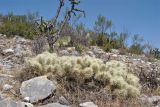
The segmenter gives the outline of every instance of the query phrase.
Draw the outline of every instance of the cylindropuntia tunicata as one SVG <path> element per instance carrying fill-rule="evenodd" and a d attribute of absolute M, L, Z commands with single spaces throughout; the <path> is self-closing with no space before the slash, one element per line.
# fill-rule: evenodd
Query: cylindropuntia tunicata
<path fill-rule="evenodd" d="M 49 72 L 56 76 L 61 78 L 62 77 L 69 76 L 73 78 L 82 84 L 88 79 L 92 79 L 96 81 L 101 81 L 106 87 L 110 87 L 110 89 L 113 93 L 114 94 L 118 96 L 123 96 L 127 97 L 130 96 L 134 97 L 138 95 L 139 95 L 140 91 L 139 79 L 135 76 L 127 71 L 128 70 L 126 64 L 119 61 L 116 61 L 112 60 L 108 62 L 104 63 L 102 60 L 95 58 L 87 56 L 62 56 L 58 56 L 58 55 L 54 53 L 45 52 L 33 58 L 28 58 L 26 59 L 27 65 L 31 68 L 35 68 L 36 71 L 43 75 L 44 74 Z"/>

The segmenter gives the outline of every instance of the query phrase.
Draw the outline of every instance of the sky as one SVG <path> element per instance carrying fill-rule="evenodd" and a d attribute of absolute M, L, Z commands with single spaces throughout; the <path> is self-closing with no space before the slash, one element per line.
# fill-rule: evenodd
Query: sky
<path fill-rule="evenodd" d="M 102 15 L 106 17 L 107 19 L 111 19 L 113 23 L 113 27 L 112 30 L 118 32 L 128 31 L 131 36 L 137 34 L 142 35 L 145 40 L 150 42 L 153 46 L 160 48 L 160 0 L 81 0 L 81 4 L 78 6 L 86 12 L 86 17 L 81 19 L 80 21 L 84 23 L 88 28 L 93 28 L 96 19 L 98 15 Z M 46 19 L 50 19 L 55 15 L 56 9 L 58 5 L 58 0 L 0 0 L 0 13 L 5 14 L 9 12 L 13 12 L 15 14 L 25 14 L 29 13 L 38 12 L 40 16 L 42 16 Z"/>

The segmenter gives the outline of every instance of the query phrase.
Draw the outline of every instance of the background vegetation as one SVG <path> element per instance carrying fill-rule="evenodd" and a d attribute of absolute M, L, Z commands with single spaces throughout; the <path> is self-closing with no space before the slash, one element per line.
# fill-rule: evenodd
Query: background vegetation
<path fill-rule="evenodd" d="M 9 13 L 6 15 L 0 15 L 0 33 L 7 35 L 9 37 L 16 35 L 17 35 L 27 38 L 32 39 L 34 35 L 34 31 L 33 30 L 35 21 L 38 17 L 38 14 L 36 13 L 33 14 L 29 13 L 26 15 L 14 15 L 13 13 Z"/>
<path fill-rule="evenodd" d="M 106 51 L 110 51 L 112 49 L 118 49 L 123 50 L 122 54 L 127 52 L 135 54 L 146 54 L 149 56 L 153 56 L 156 58 L 160 58 L 160 52 L 158 48 L 153 48 L 153 47 L 150 43 L 145 41 L 141 35 L 136 34 L 132 36 L 128 32 L 124 32 L 118 33 L 117 32 L 112 30 L 112 26 L 113 24 L 112 20 L 108 19 L 105 17 L 101 15 L 97 16 L 97 20 L 96 18 L 95 23 L 93 29 L 89 29 L 82 23 L 78 23 L 79 19 L 83 16 L 81 14 L 74 17 L 68 22 L 66 23 L 61 32 L 61 36 L 57 43 L 59 47 L 63 46 L 63 42 L 65 36 L 69 37 L 69 42 L 65 43 L 65 46 L 75 46 L 78 51 L 81 51 L 87 46 L 95 45 L 100 47 Z M 38 26 L 34 23 L 38 20 L 40 20 L 38 13 L 29 13 L 25 15 L 14 15 L 13 13 L 9 13 L 6 15 L 0 15 L 0 33 L 3 34 L 7 35 L 7 37 L 11 37 L 15 35 L 18 35 L 26 38 L 33 39 L 37 37 L 37 35 L 44 35 L 41 33 L 37 34 L 35 30 L 35 25 L 36 27 Z M 55 27 L 60 28 L 62 20 L 59 20 L 57 26 Z M 128 39 L 130 39 L 130 37 L 132 41 L 129 46 L 128 44 L 127 46 Z M 51 21 L 46 21 L 49 22 Z M 41 29 L 42 31 L 42 26 Z M 62 40 L 60 39 L 63 38 Z"/>

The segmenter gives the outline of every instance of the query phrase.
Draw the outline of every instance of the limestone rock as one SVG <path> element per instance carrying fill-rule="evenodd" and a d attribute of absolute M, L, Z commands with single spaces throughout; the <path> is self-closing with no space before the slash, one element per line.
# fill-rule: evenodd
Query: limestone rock
<path fill-rule="evenodd" d="M 46 105 L 40 106 L 37 107 L 69 107 L 71 106 L 63 105 L 62 105 L 58 103 L 51 103 Z"/>
<path fill-rule="evenodd" d="M 116 55 L 120 54 L 120 51 L 118 49 L 111 49 L 111 53 L 118 54 Z"/>
<path fill-rule="evenodd" d="M 69 54 L 70 53 L 66 50 L 62 50 L 58 53 L 61 55 L 65 55 L 68 56 Z"/>
<path fill-rule="evenodd" d="M 3 50 L 3 54 L 7 56 L 8 55 L 14 54 L 14 50 L 11 48 Z"/>
<path fill-rule="evenodd" d="M 21 102 L 20 101 L 18 102 L 12 100 L 8 98 L 9 99 L 5 99 L 1 101 L 0 102 L 0 107 L 35 107 L 33 105 L 29 103 Z"/>
<path fill-rule="evenodd" d="M 65 97 L 61 96 L 59 99 L 59 103 L 65 105 L 69 105 L 69 103 L 66 99 Z"/>
<path fill-rule="evenodd" d="M 1 91 L 0 94 L 0 101 L 4 100 L 6 97 L 5 95 L 1 94 Z"/>
<path fill-rule="evenodd" d="M 92 57 L 95 57 L 95 54 L 91 51 L 87 51 L 86 54 Z"/>
<path fill-rule="evenodd" d="M 20 92 L 24 98 L 28 98 L 29 100 L 29 102 L 34 103 L 44 99 L 53 94 L 53 93 L 56 89 L 56 82 L 51 82 L 53 81 L 48 80 L 46 76 L 40 76 L 42 77 L 37 77 L 26 81 L 22 83 L 20 90 Z"/>
<path fill-rule="evenodd" d="M 155 106 L 160 105 L 160 96 L 153 96 L 149 97 L 145 95 L 142 95 L 141 98 L 140 98 L 142 102 L 148 106 Z"/>
<path fill-rule="evenodd" d="M 14 87 L 12 85 L 6 84 L 3 86 L 3 91 L 8 91 L 12 89 Z"/>
<path fill-rule="evenodd" d="M 90 48 L 92 52 L 97 56 L 95 57 L 99 57 L 105 53 L 102 48 L 101 50 L 99 47 L 95 46 L 91 46 Z"/>
<path fill-rule="evenodd" d="M 86 103 L 82 103 L 78 106 L 83 107 L 99 107 L 92 102 L 84 102 Z"/>

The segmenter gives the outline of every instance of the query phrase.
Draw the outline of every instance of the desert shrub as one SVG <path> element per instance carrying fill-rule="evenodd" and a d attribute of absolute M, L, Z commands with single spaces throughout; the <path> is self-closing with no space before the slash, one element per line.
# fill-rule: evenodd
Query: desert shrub
<path fill-rule="evenodd" d="M 107 34 L 99 34 L 97 37 L 92 39 L 92 41 L 90 41 L 90 44 L 94 44 L 94 43 L 98 46 L 99 46 L 106 51 L 110 51 L 110 49 L 119 49 L 120 48 L 119 41 L 116 39 L 111 39 L 109 36 L 111 35 Z"/>
<path fill-rule="evenodd" d="M 159 59 L 160 57 L 160 52 L 158 48 L 153 49 L 150 53 L 150 54 L 154 56 L 154 58 L 155 58 Z"/>
<path fill-rule="evenodd" d="M 95 46 L 96 45 L 96 41 L 95 38 L 91 38 L 93 39 L 89 39 L 91 40 L 87 42 L 89 42 L 89 46 Z"/>
<path fill-rule="evenodd" d="M 142 54 L 143 53 L 143 49 L 144 49 L 143 45 L 139 44 L 135 44 L 137 45 L 131 45 L 129 48 L 129 52 L 135 54 Z"/>
<path fill-rule="evenodd" d="M 66 36 L 59 38 L 55 44 L 58 48 L 59 47 L 68 46 L 71 39 L 69 36 Z"/>
<path fill-rule="evenodd" d="M 80 84 L 85 84 L 86 80 L 91 80 L 95 82 L 95 84 L 98 83 L 104 87 L 108 90 L 109 89 L 115 96 L 124 97 L 135 97 L 139 95 L 140 94 L 140 90 L 139 79 L 135 76 L 127 71 L 127 67 L 124 63 L 117 61 L 112 61 L 105 63 L 100 59 L 94 58 L 87 56 L 79 57 L 81 56 L 61 56 L 61 57 L 54 53 L 50 54 L 52 53 L 45 52 L 45 53 L 40 54 L 33 58 L 28 58 L 26 59 L 26 63 L 29 68 L 37 71 L 38 72 L 37 74 L 43 75 L 47 73 L 51 73 L 57 77 L 58 78 L 71 78 Z"/>
<path fill-rule="evenodd" d="M 104 45 L 106 41 L 106 37 L 102 34 L 101 34 L 97 36 L 96 41 L 97 46 L 104 46 Z"/>
<path fill-rule="evenodd" d="M 143 38 L 137 34 L 135 34 L 132 38 L 132 44 L 129 48 L 129 52 L 135 54 L 143 54 L 144 52 L 145 46 L 143 42 L 144 42 Z"/>
<path fill-rule="evenodd" d="M 76 44 L 75 49 L 77 51 L 81 53 L 84 51 L 85 47 L 84 45 L 80 44 Z"/>
<path fill-rule="evenodd" d="M 103 46 L 103 50 L 107 52 L 111 50 L 109 49 L 113 49 L 112 48 L 111 44 L 107 43 Z"/>
<path fill-rule="evenodd" d="M 27 38 L 32 39 L 34 35 L 33 30 L 34 26 L 33 28 L 33 20 L 37 19 L 35 18 L 37 17 L 33 14 L 27 15 L 15 15 L 11 13 L 10 14 L 3 16 L 2 16 L 1 20 L 2 18 L 2 23 L 0 27 L 0 33 L 5 34 L 10 37 L 10 36 L 17 35 Z"/>

